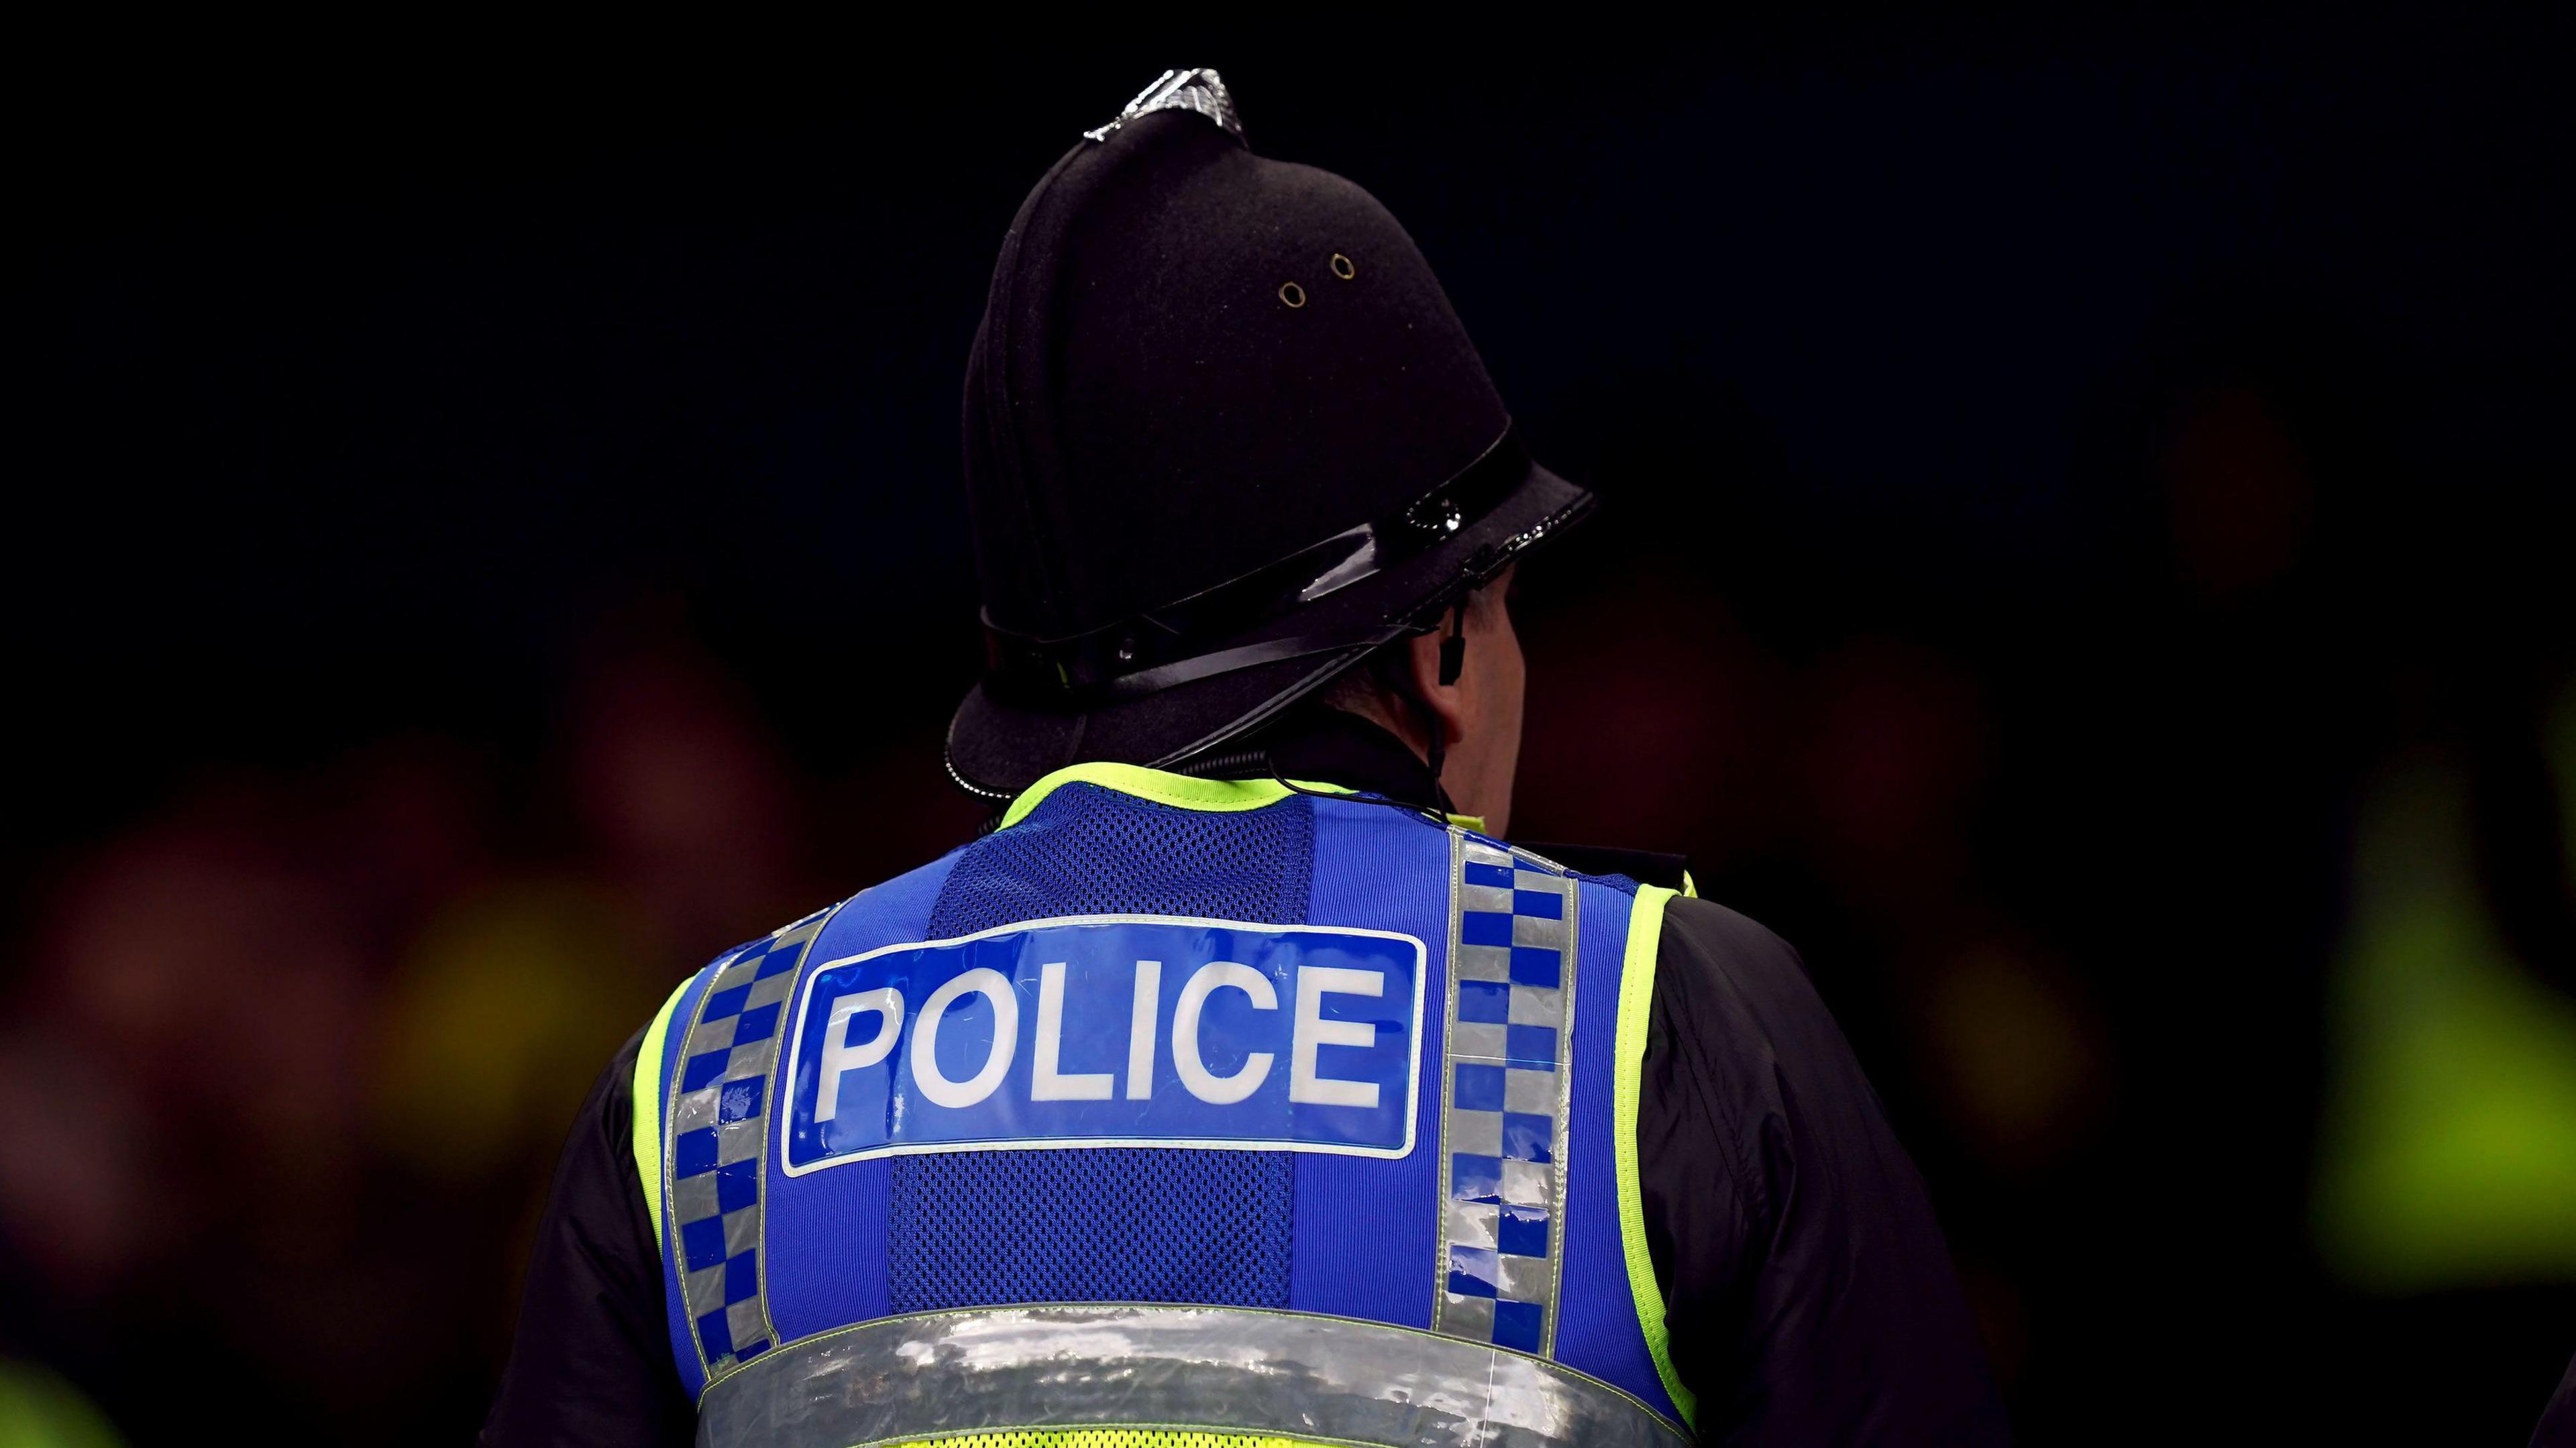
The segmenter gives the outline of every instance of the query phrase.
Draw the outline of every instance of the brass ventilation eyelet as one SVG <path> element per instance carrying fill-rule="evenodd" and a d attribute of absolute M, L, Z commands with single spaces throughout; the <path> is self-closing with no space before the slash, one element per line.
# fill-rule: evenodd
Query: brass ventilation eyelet
<path fill-rule="evenodd" d="M 1278 294 L 1284 304 L 1293 309 L 1305 306 L 1308 300 L 1304 289 L 1297 283 L 1292 281 L 1281 284 Z"/>
<path fill-rule="evenodd" d="M 1330 268 L 1335 276 L 1346 281 L 1356 278 L 1356 268 L 1351 259 L 1341 253 L 1334 253 L 1330 260 Z"/>

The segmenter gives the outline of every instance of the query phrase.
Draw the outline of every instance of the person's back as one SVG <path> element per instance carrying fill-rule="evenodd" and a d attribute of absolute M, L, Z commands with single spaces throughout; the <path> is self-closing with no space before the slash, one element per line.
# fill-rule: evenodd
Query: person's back
<path fill-rule="evenodd" d="M 683 982 L 594 1094 L 539 1238 L 518 1349 L 485 1437 L 492 1442 L 898 1443 L 1277 1444 L 1999 1441 L 2003 1427 L 1919 1183 L 1792 952 L 1756 925 L 1692 897 L 1675 861 L 1506 845 L 1523 676 L 1504 596 L 1514 561 L 1588 509 L 1590 496 L 1530 463 L 1428 270 L 1384 212 L 1345 181 L 1250 156 L 1212 74 L 1173 75 L 1058 164 L 1013 227 L 969 375 L 968 448 L 992 665 L 951 729 L 949 771 L 996 807 L 993 829 L 944 857 L 723 955 Z M 1213 341 L 1246 330 L 1231 383 Z"/>
<path fill-rule="evenodd" d="M 1635 885 L 1590 883 L 1425 812 L 1258 781 L 1208 781 L 1117 766 L 1075 766 L 1023 794 L 994 834 L 709 967 L 657 1024 L 638 1069 L 639 1100 L 666 1100 L 674 1290 L 692 1321 L 683 1378 L 715 1377 L 699 1406 L 715 1442 L 772 1442 L 790 1414 L 834 1414 L 810 1441 L 875 1442 L 958 1431 L 1110 1424 L 1367 1442 L 1451 1441 L 1486 1419 L 1581 1424 L 1569 1442 L 1657 1442 L 1678 1416 L 1639 1318 L 1621 1204 L 1637 1201 L 1633 1160 L 1616 1151 L 1621 988 Z M 809 1399 L 819 1361 L 839 1372 L 920 1373 L 925 1392 Z M 762 1271 L 762 1261 L 809 1262 L 880 1241 L 826 1271 Z M 1072 1303 L 1035 1318 L 994 1308 Z M 1340 1318 L 1313 1331 L 1285 1313 Z"/>

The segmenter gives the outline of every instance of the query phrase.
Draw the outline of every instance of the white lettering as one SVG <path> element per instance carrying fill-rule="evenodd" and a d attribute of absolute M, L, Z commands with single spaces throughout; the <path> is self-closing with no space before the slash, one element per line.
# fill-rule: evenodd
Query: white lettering
<path fill-rule="evenodd" d="M 1334 967 L 1307 966 L 1299 971 L 1296 995 L 1290 1097 L 1292 1103 L 1376 1108 L 1380 1096 L 1378 1083 L 1319 1077 L 1317 1067 L 1318 1047 L 1325 1045 L 1366 1047 L 1375 1044 L 1375 1023 L 1362 1021 L 1328 1021 L 1321 1017 L 1321 1004 L 1326 993 L 1381 997 L 1384 991 L 1384 972 Z"/>
<path fill-rule="evenodd" d="M 1185 985 L 1176 1004 L 1173 1038 L 1176 1071 L 1185 1086 L 1200 1100 L 1219 1106 L 1244 1101 L 1263 1083 L 1275 1057 L 1269 1052 L 1249 1053 L 1242 1068 L 1230 1077 L 1218 1077 L 1209 1071 L 1200 1055 L 1199 1022 L 1206 999 L 1217 989 L 1232 987 L 1245 993 L 1259 1010 L 1276 1010 L 1276 991 L 1267 976 L 1241 963 L 1217 961 L 1202 966 Z"/>
<path fill-rule="evenodd" d="M 893 1048 L 903 1015 L 903 1003 L 899 991 L 890 987 L 836 997 L 829 1006 L 820 1067 L 820 1078 L 815 1114 L 816 1122 L 832 1121 L 836 1116 L 842 1075 L 849 1071 L 867 1069 L 885 1060 Z M 866 1044 L 853 1047 L 848 1040 L 852 1021 L 862 1013 L 875 1012 L 882 1018 L 874 1036 Z"/>
<path fill-rule="evenodd" d="M 1153 1090 L 1152 1073 L 1159 994 L 1161 961 L 1140 959 L 1136 964 L 1125 1096 L 1131 1100 L 1150 1100 Z"/>
<path fill-rule="evenodd" d="M 1037 1019 L 1034 1040 L 1032 1101 L 1107 1100 L 1112 1096 L 1113 1081 L 1110 1073 L 1061 1074 L 1059 1068 L 1063 1018 L 1066 966 L 1062 961 L 1042 965 Z"/>
<path fill-rule="evenodd" d="M 1012 984 L 994 968 L 979 968 L 961 973 L 935 990 L 923 1007 L 915 1030 L 911 1055 L 912 1074 L 923 1095 L 936 1105 L 952 1109 L 970 1108 L 986 1099 L 1006 1075 L 1015 1051 L 1018 1007 Z M 936 1039 L 948 1006 L 969 992 L 982 993 L 993 1009 L 993 1038 L 986 1063 L 973 1077 L 961 1084 L 940 1075 L 936 1055 Z"/>

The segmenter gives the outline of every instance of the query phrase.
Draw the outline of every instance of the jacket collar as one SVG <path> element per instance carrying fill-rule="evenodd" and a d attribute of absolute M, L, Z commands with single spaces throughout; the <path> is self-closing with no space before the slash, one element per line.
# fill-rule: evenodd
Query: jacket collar
<path fill-rule="evenodd" d="M 1304 709 L 1265 732 L 1254 742 L 1268 760 L 1269 772 L 1254 762 L 1228 773 L 1237 778 L 1279 777 L 1327 781 L 1346 788 L 1445 813 L 1453 806 L 1420 757 L 1383 727 L 1345 710 L 1323 706 Z"/>
<path fill-rule="evenodd" d="M 1421 760 L 1386 730 L 1343 711 L 1318 709 L 1263 737 L 1259 759 L 1213 777 L 1198 777 L 1109 762 L 1078 763 L 1045 776 L 1011 801 L 994 826 L 1007 829 L 1024 819 L 1048 796 L 1067 783 L 1086 783 L 1177 807 L 1213 812 L 1229 812 L 1260 808 L 1298 792 L 1337 794 L 1366 793 L 1445 814 L 1448 801 Z M 1481 822 L 1459 818 L 1459 822 L 1481 829 Z"/>
<path fill-rule="evenodd" d="M 1089 783 L 1179 807 L 1221 812 L 1262 808 L 1296 792 L 1373 794 L 1400 803 L 1446 814 L 1449 802 L 1421 759 L 1383 728 L 1344 711 L 1314 707 L 1264 734 L 1260 741 L 1269 770 L 1254 762 L 1215 778 L 1200 778 L 1118 764 L 1092 763 L 1072 766 L 1045 777 L 1013 801 L 997 824 L 1004 829 L 1021 821 L 1046 795 L 1067 782 Z M 1582 874 L 1619 875 L 1696 896 L 1683 855 L 1525 841 L 1522 847 Z M 1482 831 L 1483 821 L 1451 815 L 1452 821 Z"/>

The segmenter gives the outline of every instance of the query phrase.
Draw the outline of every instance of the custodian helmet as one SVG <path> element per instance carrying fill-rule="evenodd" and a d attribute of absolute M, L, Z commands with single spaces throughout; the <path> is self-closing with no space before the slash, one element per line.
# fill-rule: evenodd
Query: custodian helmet
<path fill-rule="evenodd" d="M 1100 760 L 1177 769 L 1262 725 L 1382 644 L 1419 629 L 1529 546 L 1587 512 L 1592 495 L 1534 463 L 1436 277 L 1394 216 L 1358 186 L 1333 174 L 1251 153 L 1223 83 L 1212 70 L 1170 71 L 1107 125 L 1084 136 L 1029 193 L 1004 241 L 968 367 L 963 450 L 982 592 L 988 668 L 953 717 L 949 770 L 971 792 L 1003 799 L 1069 762 Z"/>

